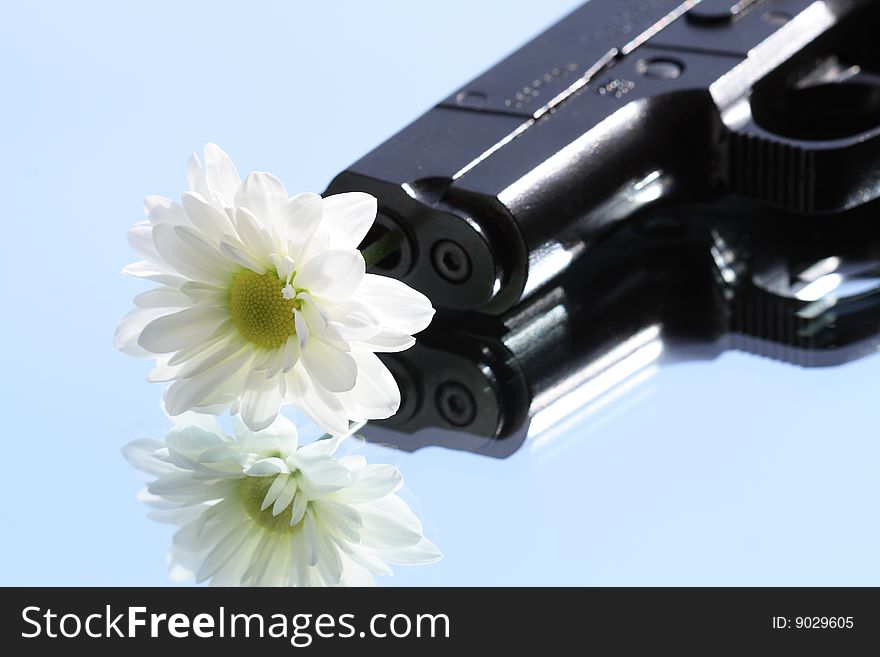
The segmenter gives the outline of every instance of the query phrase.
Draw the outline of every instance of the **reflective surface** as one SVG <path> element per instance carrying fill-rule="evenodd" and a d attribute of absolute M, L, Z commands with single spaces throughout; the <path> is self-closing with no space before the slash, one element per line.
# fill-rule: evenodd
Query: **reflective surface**
<path fill-rule="evenodd" d="M 810 239 L 792 240 L 793 231 L 752 231 L 763 218 L 740 207 L 687 210 L 703 220 L 685 252 L 662 248 L 664 233 L 680 236 L 675 218 L 652 215 L 638 243 L 660 245 L 650 258 L 620 236 L 620 256 L 583 266 L 582 279 L 536 292 L 532 306 L 485 327 L 458 321 L 436 329 L 406 358 L 421 359 L 435 380 L 425 397 L 462 423 L 472 415 L 441 367 L 453 367 L 460 384 L 480 401 L 471 421 L 479 431 L 366 432 L 375 443 L 351 445 L 374 461 L 398 464 L 407 480 L 406 496 L 446 558 L 436 565 L 399 569 L 384 584 L 880 584 L 880 538 L 875 511 L 880 495 L 876 392 L 880 360 L 873 352 L 873 297 L 854 297 L 872 286 L 874 239 L 869 219 L 828 226 Z M 2 108 L 8 244 L 2 263 L 6 469 L 2 480 L 4 534 L 2 584 L 166 585 L 165 558 L 173 528 L 151 522 L 134 496 L 143 483 L 118 452 L 127 441 L 169 429 L 157 403 L 159 390 L 142 380 L 149 367 L 111 351 L 112 330 L 141 287 L 117 273 L 132 258 L 123 235 L 140 214 L 140 197 L 148 193 L 175 195 L 183 189 L 181 163 L 207 140 L 220 142 L 244 168 L 274 171 L 292 188 L 321 189 L 337 170 L 374 146 L 456 86 L 556 19 L 577 3 L 548 2 L 511 11 L 509 3 L 450 3 L 439 12 L 404 15 L 396 2 L 369 9 L 354 3 L 322 8 L 265 3 L 244 13 L 239 5 L 156 3 L 135 10 L 110 3 L 14 9 L 17 28 L 3 44 L 2 75 L 18 100 Z M 778 309 L 794 331 L 748 321 L 747 309 Z M 405 81 L 385 77 L 400 66 L 402 52 L 410 70 Z M 839 362 L 827 367 L 796 366 L 743 349 L 816 365 Z M 663 174 L 632 193 L 650 193 Z M 846 301 L 826 306 L 829 292 Z M 763 235 L 757 256 L 750 239 Z"/>

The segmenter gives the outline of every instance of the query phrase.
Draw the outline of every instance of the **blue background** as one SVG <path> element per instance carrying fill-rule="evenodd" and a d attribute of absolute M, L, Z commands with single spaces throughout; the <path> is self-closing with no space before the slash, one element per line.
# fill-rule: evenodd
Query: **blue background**
<path fill-rule="evenodd" d="M 283 2 L 6 3 L 0 49 L 3 237 L 0 339 L 2 419 L 0 584 L 162 585 L 168 583 L 164 560 L 172 529 L 148 520 L 135 495 L 142 481 L 120 456 L 120 446 L 137 437 L 162 434 L 167 426 L 157 402 L 161 390 L 144 382 L 149 363 L 127 358 L 111 349 L 112 330 L 142 286 L 119 273 L 134 258 L 125 242 L 126 230 L 141 217 L 141 198 L 151 192 L 176 197 L 184 188 L 184 160 L 207 141 L 216 141 L 232 155 L 242 173 L 256 169 L 277 173 L 291 191 L 322 190 L 332 176 L 453 90 L 575 6 L 572 0 L 525 2 L 447 0 L 443 3 Z M 728 353 L 714 360 L 664 365 L 652 379 L 550 441 L 532 441 L 505 462 L 431 447 L 412 455 L 369 446 L 370 458 L 400 464 L 427 533 L 447 555 L 438 565 L 398 569 L 384 584 L 880 584 L 880 533 L 875 509 L 879 492 L 876 388 L 880 360 L 875 356 L 838 368 L 806 370 L 740 353 Z"/>

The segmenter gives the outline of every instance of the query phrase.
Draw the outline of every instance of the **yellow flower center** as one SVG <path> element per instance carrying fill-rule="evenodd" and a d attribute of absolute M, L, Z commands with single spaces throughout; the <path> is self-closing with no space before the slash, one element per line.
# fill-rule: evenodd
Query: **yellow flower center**
<path fill-rule="evenodd" d="M 298 303 L 296 299 L 285 299 L 282 293 L 285 283 L 273 272 L 261 274 L 248 270 L 237 274 L 234 278 L 230 292 L 229 309 L 232 321 L 242 336 L 258 346 L 270 349 L 281 347 L 291 335 L 295 334 L 294 309 Z"/>
<path fill-rule="evenodd" d="M 245 509 L 252 519 L 265 529 L 276 533 L 291 532 L 301 525 L 302 521 L 291 527 L 290 522 L 292 517 L 293 505 L 289 505 L 276 516 L 272 516 L 272 505 L 261 511 L 261 507 L 266 494 L 276 477 L 252 477 L 248 476 L 240 480 L 238 490 Z"/>

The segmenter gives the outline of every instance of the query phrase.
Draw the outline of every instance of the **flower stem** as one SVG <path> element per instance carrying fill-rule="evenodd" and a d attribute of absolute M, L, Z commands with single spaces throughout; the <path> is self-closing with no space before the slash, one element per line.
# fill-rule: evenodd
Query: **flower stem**
<path fill-rule="evenodd" d="M 386 230 L 380 237 L 367 245 L 361 251 L 367 267 L 370 267 L 379 263 L 389 257 L 400 249 L 403 239 L 403 234 L 398 230 Z"/>

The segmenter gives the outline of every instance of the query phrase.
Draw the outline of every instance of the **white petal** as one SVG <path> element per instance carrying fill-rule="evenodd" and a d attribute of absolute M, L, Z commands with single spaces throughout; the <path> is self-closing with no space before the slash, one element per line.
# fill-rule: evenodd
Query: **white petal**
<path fill-rule="evenodd" d="M 358 506 L 364 525 L 361 533 L 362 543 L 370 547 L 404 547 L 416 544 L 423 539 L 421 525 L 417 518 L 404 501 L 395 495 L 389 495 L 376 501 Z"/>
<path fill-rule="evenodd" d="M 188 348 L 179 350 L 169 360 L 168 365 L 174 367 L 188 361 L 213 348 L 219 348 L 220 344 L 239 334 L 234 329 L 231 318 L 218 325 L 217 329 L 212 335 Z"/>
<path fill-rule="evenodd" d="M 268 368 L 274 357 L 276 350 L 260 349 L 256 353 L 253 369 L 261 371 L 266 371 Z"/>
<path fill-rule="evenodd" d="M 183 243 L 187 245 L 198 260 L 203 268 L 211 267 L 224 280 L 230 280 L 234 265 L 222 253 L 216 245 L 208 241 L 202 232 L 195 228 L 188 226 L 177 226 L 173 229 Z"/>
<path fill-rule="evenodd" d="M 157 268 L 162 268 L 163 262 L 155 247 L 152 234 L 153 226 L 149 221 L 143 221 L 137 223 L 128 231 L 127 236 L 128 243 L 139 256 L 152 264 Z"/>
<path fill-rule="evenodd" d="M 203 196 L 194 192 L 184 192 L 182 196 L 182 202 L 190 221 L 210 239 L 217 243 L 223 235 L 232 233 L 234 229 L 226 214 L 213 207 Z"/>
<path fill-rule="evenodd" d="M 343 434 L 349 430 L 348 414 L 336 395 L 327 392 L 314 385 L 300 364 L 292 369 L 287 377 L 289 389 L 293 392 L 291 398 L 297 405 L 313 422 L 326 431 L 332 434 Z"/>
<path fill-rule="evenodd" d="M 192 407 L 192 411 L 203 414 L 219 415 L 234 407 L 238 390 L 244 377 L 236 377 L 235 382 L 229 382 L 227 386 L 212 392 L 204 399 Z"/>
<path fill-rule="evenodd" d="M 155 456 L 156 451 L 161 449 L 165 446 L 164 442 L 154 439 L 139 439 L 129 443 L 122 448 L 123 456 L 127 459 L 130 464 L 148 474 L 156 476 L 161 476 L 177 469 L 171 464 L 160 459 Z"/>
<path fill-rule="evenodd" d="M 196 542 L 191 545 L 182 545 L 191 549 L 197 549 L 203 552 L 213 546 L 232 530 L 243 524 L 251 524 L 243 521 L 247 519 L 242 513 L 240 498 L 233 494 L 227 499 L 222 499 L 206 511 L 203 527 L 196 530 Z M 230 490 L 234 490 L 239 484 L 239 480 L 231 480 Z"/>
<path fill-rule="evenodd" d="M 242 586 L 242 579 L 245 572 L 252 561 L 257 548 L 260 544 L 265 532 L 258 526 L 252 525 L 244 540 L 236 549 L 232 558 L 226 560 L 211 578 L 210 586 L 219 587 Z"/>
<path fill-rule="evenodd" d="M 371 573 L 381 575 L 392 575 L 393 572 L 386 562 L 377 554 L 372 550 L 358 549 L 349 549 L 346 553 L 353 562 L 365 568 Z M 348 546 L 350 548 L 354 546 Z"/>
<path fill-rule="evenodd" d="M 282 511 L 288 507 L 293 500 L 298 487 L 297 482 L 295 478 L 290 478 L 282 491 L 277 498 L 273 505 L 272 511 L 272 515 L 275 516 L 279 515 Z"/>
<path fill-rule="evenodd" d="M 346 431 L 346 435 L 339 436 L 335 436 L 328 438 L 324 437 L 303 445 L 300 448 L 293 456 L 299 463 L 303 460 L 326 460 L 334 454 L 343 441 L 350 434 Z M 349 479 L 346 477 L 346 486 Z"/>
<path fill-rule="evenodd" d="M 260 260 L 230 241 L 222 240 L 219 244 L 220 251 L 229 259 L 261 275 L 265 273 L 268 269 L 266 265 L 260 262 Z"/>
<path fill-rule="evenodd" d="M 403 479 L 399 469 L 393 466 L 384 464 L 375 464 L 366 466 L 353 472 L 351 476 L 351 484 L 338 494 L 343 499 L 347 502 L 354 503 L 368 502 L 396 492 L 402 485 Z"/>
<path fill-rule="evenodd" d="M 308 540 L 303 527 L 291 532 L 291 551 L 293 556 L 292 563 L 292 572 L 296 586 L 308 586 L 308 550 L 309 552 Z"/>
<path fill-rule="evenodd" d="M 262 477 L 289 473 L 289 469 L 284 461 L 277 457 L 271 457 L 258 460 L 243 471 L 246 475 L 254 477 Z"/>
<path fill-rule="evenodd" d="M 383 329 L 377 334 L 359 341 L 359 345 L 368 349 L 373 352 L 387 353 L 404 351 L 415 345 L 415 338 L 407 333 L 388 329 Z"/>
<path fill-rule="evenodd" d="M 167 565 L 169 577 L 173 582 L 181 583 L 194 581 L 199 557 L 173 547 L 167 556 Z"/>
<path fill-rule="evenodd" d="M 207 184 L 212 190 L 220 192 L 229 201 L 233 200 L 240 183 L 240 177 L 232 160 L 220 147 L 212 143 L 208 143 L 204 149 L 206 177 Z"/>
<path fill-rule="evenodd" d="M 145 327 L 154 320 L 169 314 L 170 310 L 166 308 L 134 308 L 122 318 L 116 330 L 113 340 L 113 344 L 115 348 L 128 355 L 136 357 L 152 357 L 156 355 L 145 349 L 138 344 L 138 339 Z"/>
<path fill-rule="evenodd" d="M 204 302 L 213 305 L 227 305 L 228 301 L 228 291 L 225 287 L 221 287 L 204 283 L 192 281 L 188 281 L 180 288 L 193 302 L 197 303 Z"/>
<path fill-rule="evenodd" d="M 350 392 L 345 394 L 343 402 L 350 411 L 354 412 L 358 418 L 381 419 L 389 417 L 398 411 L 400 403 L 400 392 L 396 381 L 387 368 L 376 355 L 368 351 L 360 349 L 353 349 L 351 355 L 354 359 L 358 369 L 356 385 Z"/>
<path fill-rule="evenodd" d="M 308 503 L 307 497 L 303 491 L 299 490 L 293 499 L 292 504 L 290 525 L 294 526 L 298 524 L 302 521 L 306 511 Z"/>
<path fill-rule="evenodd" d="M 330 233 L 331 247 L 337 249 L 356 249 L 368 232 L 375 219 L 377 210 L 377 199 L 371 195 L 361 192 L 349 192 L 329 196 L 324 199 L 324 218 L 323 225 Z"/>
<path fill-rule="evenodd" d="M 299 458 L 294 461 L 304 477 L 300 485 L 313 497 L 317 497 L 323 494 L 340 490 L 349 485 L 351 478 L 350 471 L 335 460 L 326 458 L 314 460 Z M 288 457 L 288 463 L 292 459 Z"/>
<path fill-rule="evenodd" d="M 358 374 L 358 369 L 354 359 L 347 353 L 331 346 L 314 336 L 301 351 L 301 360 L 312 379 L 327 391 L 336 393 L 349 391 L 355 386 Z"/>
<path fill-rule="evenodd" d="M 240 399 L 240 411 L 242 420 L 251 431 L 258 431 L 266 428 L 276 419 L 286 392 L 286 385 L 284 377 L 278 376 L 269 379 L 261 371 L 253 370 L 245 381 L 243 394 Z"/>
<path fill-rule="evenodd" d="M 287 201 L 288 195 L 284 186 L 278 178 L 271 174 L 259 172 L 255 172 L 248 175 L 238 188 L 234 198 L 236 208 L 246 208 L 266 227 L 279 228 L 282 205 Z"/>
<path fill-rule="evenodd" d="M 323 200 L 319 195 L 312 193 L 301 193 L 287 200 L 281 208 L 281 222 L 285 230 L 284 236 L 291 246 L 291 256 L 297 261 L 303 256 L 303 248 L 309 243 L 316 232 L 322 220 L 323 212 Z"/>
<path fill-rule="evenodd" d="M 228 446 L 216 447 L 207 449 L 200 453 L 199 458 L 199 462 L 206 464 L 228 465 L 228 462 L 233 461 L 237 463 L 241 456 L 241 449 L 236 446 Z"/>
<path fill-rule="evenodd" d="M 356 299 L 371 309 L 385 327 L 412 334 L 419 332 L 428 326 L 435 312 L 427 297 L 398 280 L 383 276 L 366 274 L 357 290 Z"/>
<path fill-rule="evenodd" d="M 300 350 L 299 343 L 296 336 L 290 336 L 287 340 L 283 352 L 283 361 L 282 372 L 286 374 L 295 366 L 299 359 L 300 355 Z"/>
<path fill-rule="evenodd" d="M 220 429 L 218 425 L 214 423 L 205 425 L 181 424 L 172 429 L 165 438 L 170 451 L 200 453 L 206 450 L 219 447 L 228 447 L 231 441 Z"/>
<path fill-rule="evenodd" d="M 360 252 L 356 250 L 329 250 L 321 253 L 310 259 L 298 270 L 293 282 L 296 287 L 307 291 L 313 296 L 334 303 L 339 303 L 351 297 L 357 290 L 365 274 L 365 264 Z"/>
<path fill-rule="evenodd" d="M 288 255 L 281 255 L 277 253 L 271 253 L 269 258 L 276 269 L 276 273 L 279 279 L 286 281 L 290 279 L 296 268 L 296 264 L 292 258 Z"/>
<path fill-rule="evenodd" d="M 192 472 L 180 470 L 163 475 L 149 484 L 148 489 L 152 494 L 192 504 L 221 498 L 223 493 L 216 489 L 206 480 L 195 477 Z"/>
<path fill-rule="evenodd" d="M 148 382 L 153 383 L 162 383 L 172 381 L 179 378 L 179 374 L 182 368 L 180 365 L 172 365 L 171 362 L 174 354 L 158 355 L 146 352 L 155 359 L 155 366 L 147 375 Z M 216 341 L 209 344 L 215 345 Z"/>
<path fill-rule="evenodd" d="M 363 525 L 363 521 L 359 512 L 353 506 L 325 500 L 319 500 L 314 503 L 317 515 L 323 524 L 332 525 L 333 529 L 348 541 L 355 542 L 359 540 L 359 530 Z"/>
<path fill-rule="evenodd" d="M 162 286 L 140 294 L 134 297 L 134 304 L 142 308 L 186 308 L 192 305 L 192 300 L 187 295 L 177 288 Z"/>
<path fill-rule="evenodd" d="M 306 347 L 310 338 L 310 333 L 307 321 L 303 313 L 295 310 L 294 315 L 296 336 L 299 344 L 300 351 Z"/>
<path fill-rule="evenodd" d="M 380 333 L 381 325 L 377 318 L 372 314 L 366 306 L 353 298 L 347 301 L 330 307 L 327 312 L 330 325 L 341 339 L 350 342 L 367 340 Z"/>
<path fill-rule="evenodd" d="M 262 432 L 263 434 L 272 435 L 275 440 L 279 441 L 284 449 L 292 453 L 298 449 L 298 432 L 296 424 L 288 418 L 280 413 L 273 423 Z"/>
<path fill-rule="evenodd" d="M 181 234 L 176 229 L 184 227 L 174 227 L 167 224 L 159 224 L 153 228 L 153 237 L 157 250 L 163 259 L 177 271 L 193 280 L 222 285 L 226 284 L 231 275 L 228 260 L 216 251 L 216 258 L 199 250 L 195 250 L 181 238 Z"/>
<path fill-rule="evenodd" d="M 335 544 L 330 538 L 325 531 L 319 531 L 315 535 L 318 552 L 317 571 L 325 586 L 337 586 L 342 578 L 342 564 L 338 549 Z"/>
<path fill-rule="evenodd" d="M 187 184 L 190 190 L 200 194 L 206 198 L 210 196 L 210 191 L 199 160 L 197 156 L 193 153 L 188 160 L 187 164 L 186 173 Z"/>
<path fill-rule="evenodd" d="M 272 253 L 277 250 L 264 224 L 247 208 L 237 208 L 235 216 L 235 224 L 237 233 L 245 250 L 253 257 L 258 260 Z"/>
<path fill-rule="evenodd" d="M 258 585 L 263 586 L 287 586 L 291 580 L 297 556 L 293 550 L 293 536 L 279 536 L 274 543 L 269 562 Z"/>
<path fill-rule="evenodd" d="M 191 427 L 196 427 L 210 433 L 214 434 L 222 439 L 225 435 L 214 417 L 194 412 L 185 412 L 170 418 L 175 430 L 182 430 Z"/>
<path fill-rule="evenodd" d="M 270 532 L 262 532 L 259 544 L 255 550 L 248 567 L 242 575 L 242 586 L 261 586 L 264 575 L 272 559 L 272 553 L 276 546 L 277 541 L 275 533 Z"/>
<path fill-rule="evenodd" d="M 261 506 L 261 511 L 263 511 L 274 503 L 286 486 L 289 478 L 288 474 L 284 474 L 277 476 L 268 489 Z"/>
<path fill-rule="evenodd" d="M 426 538 L 422 538 L 419 542 L 412 546 L 400 547 L 388 547 L 376 548 L 376 552 L 389 562 L 397 564 L 410 565 L 420 565 L 433 563 L 438 561 L 443 558 L 443 554 L 431 541 Z"/>
<path fill-rule="evenodd" d="M 178 274 L 167 273 L 172 269 L 163 264 L 159 265 L 155 263 L 146 261 L 140 261 L 126 266 L 122 270 L 124 274 L 134 277 L 153 281 L 165 285 L 176 287 L 180 287 L 188 282 L 187 278 Z"/>
<path fill-rule="evenodd" d="M 182 364 L 177 372 L 177 378 L 187 378 L 195 376 L 213 368 L 234 357 L 243 350 L 248 348 L 247 343 L 234 333 L 229 335 L 225 341 L 221 340 L 213 343 L 211 347 L 188 359 Z"/>
<path fill-rule="evenodd" d="M 355 562 L 346 553 L 340 553 L 343 564 L 343 576 L 340 582 L 341 586 L 352 587 L 375 587 L 376 583 L 370 570 Z M 379 571 L 383 574 L 391 574 L 390 568 Z"/>
<path fill-rule="evenodd" d="M 196 578 L 200 583 L 213 576 L 228 560 L 236 558 L 236 553 L 252 528 L 250 523 L 241 523 L 224 536 L 210 551 L 199 569 Z"/>
<path fill-rule="evenodd" d="M 243 351 L 234 358 L 227 361 L 211 370 L 189 379 L 178 380 L 172 383 L 167 390 L 165 396 L 165 405 L 167 413 L 172 416 L 197 407 L 222 387 L 228 387 L 236 377 L 240 376 L 242 369 L 249 363 L 253 356 L 247 351 Z"/>
<path fill-rule="evenodd" d="M 233 426 L 237 442 L 247 451 L 256 454 L 269 454 L 284 455 L 294 452 L 298 449 L 298 439 L 296 425 L 280 413 L 273 423 L 265 429 L 257 432 L 251 431 L 238 416 L 231 416 L 230 420 Z"/>
<path fill-rule="evenodd" d="M 150 322 L 143 330 L 138 340 L 138 345 L 155 354 L 168 353 L 194 345 L 210 337 L 221 323 L 228 317 L 228 311 L 211 307 L 196 306 L 158 318 Z"/>
<path fill-rule="evenodd" d="M 153 354 L 144 350 L 149 356 L 155 358 L 155 365 L 153 369 L 148 372 L 147 381 L 151 383 L 162 383 L 171 381 L 177 378 L 180 370 L 179 366 L 173 366 L 169 364 L 170 358 L 168 355 L 159 355 Z"/>
<path fill-rule="evenodd" d="M 254 369 L 265 372 L 266 378 L 272 379 L 280 373 L 283 363 L 283 348 L 275 348 L 270 350 L 266 350 L 255 363 Z"/>
<path fill-rule="evenodd" d="M 350 351 L 349 346 L 335 326 L 331 326 L 326 313 L 318 302 L 310 294 L 301 291 L 296 295 L 301 303 L 299 310 L 295 313 L 304 317 L 308 327 L 308 335 L 316 337 L 343 351 Z"/>
<path fill-rule="evenodd" d="M 181 526 L 189 522 L 202 513 L 205 508 L 201 505 L 188 506 L 171 508 L 154 508 L 149 511 L 147 515 L 149 519 L 162 523 Z M 153 499 L 162 499 L 157 497 Z M 147 502 L 148 506 L 151 503 Z"/>
<path fill-rule="evenodd" d="M 339 457 L 339 462 L 351 471 L 355 471 L 364 467 L 367 465 L 367 459 L 361 454 L 348 454 L 340 458 Z"/>
<path fill-rule="evenodd" d="M 165 197 L 152 195 L 154 196 L 147 196 L 144 200 L 144 211 L 148 221 L 152 224 L 166 223 L 172 225 L 187 224 L 188 220 L 186 213 L 181 205 Z"/>
<path fill-rule="evenodd" d="M 307 551 L 306 558 L 308 565 L 315 566 L 318 562 L 318 555 L 317 532 L 316 524 L 314 514 L 311 509 L 307 509 L 303 522 L 303 528 L 305 536 L 306 547 Z"/>
<path fill-rule="evenodd" d="M 209 480 L 217 480 L 230 478 L 237 479 L 241 477 L 241 467 L 238 462 L 238 456 L 231 460 L 216 460 L 215 455 L 218 450 L 228 451 L 229 448 L 223 447 L 204 451 L 210 451 L 210 461 L 202 462 L 202 452 L 196 452 L 185 450 L 169 449 L 169 460 L 183 470 L 187 471 L 195 480 L 204 484 L 205 477 Z"/>

